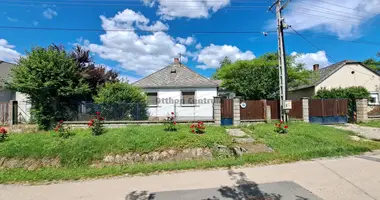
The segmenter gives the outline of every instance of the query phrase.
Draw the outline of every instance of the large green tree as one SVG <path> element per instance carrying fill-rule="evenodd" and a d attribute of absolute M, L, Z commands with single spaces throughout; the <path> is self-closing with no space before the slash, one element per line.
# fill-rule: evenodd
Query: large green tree
<path fill-rule="evenodd" d="M 57 121 L 69 118 L 72 113 L 71 110 L 77 109 L 76 102 L 89 92 L 89 86 L 78 72 L 76 63 L 68 53 L 62 49 L 57 49 L 54 45 L 47 48 L 37 47 L 33 48 L 31 52 L 27 52 L 26 56 L 20 58 L 17 64 L 17 67 L 13 68 L 11 74 L 11 81 L 6 84 L 11 89 L 28 95 L 32 105 L 32 116 L 36 121 L 40 129 L 50 129 Z"/>
<path fill-rule="evenodd" d="M 216 77 L 223 81 L 222 86 L 229 90 L 233 91 L 238 95 L 248 99 L 273 99 L 278 98 L 279 89 L 278 88 L 278 57 L 277 53 L 269 53 L 252 60 L 242 60 L 225 66 L 216 72 L 215 78 Z M 288 87 L 290 88 L 309 83 L 312 76 L 312 72 L 304 68 L 303 64 L 296 64 L 294 56 L 287 56 L 288 76 Z"/>
<path fill-rule="evenodd" d="M 224 58 L 220 63 L 220 67 L 217 69 L 215 70 L 218 71 L 225 66 L 232 64 L 232 62 L 226 55 Z M 219 73 L 214 73 L 214 76 L 213 74 L 212 79 L 217 80 L 221 78 L 219 77 L 218 76 Z"/>
<path fill-rule="evenodd" d="M 380 60 L 377 60 L 373 58 L 371 58 L 364 60 L 363 63 L 364 64 L 372 69 L 376 71 L 380 71 Z M 380 52 L 379 52 L 376 54 L 378 58 L 379 56 L 380 58 Z"/>
<path fill-rule="evenodd" d="M 95 103 L 100 106 L 100 110 L 107 120 L 125 120 L 130 119 L 137 120 L 146 119 L 147 115 L 147 98 L 142 90 L 128 83 L 122 82 L 118 82 L 114 83 L 107 83 L 101 88 L 96 96 L 94 96 Z"/>

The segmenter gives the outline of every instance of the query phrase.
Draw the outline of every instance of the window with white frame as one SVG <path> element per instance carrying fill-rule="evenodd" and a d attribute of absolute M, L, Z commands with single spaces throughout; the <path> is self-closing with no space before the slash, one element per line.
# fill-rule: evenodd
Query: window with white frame
<path fill-rule="evenodd" d="M 182 105 L 194 105 L 195 103 L 195 91 L 182 91 Z"/>
<path fill-rule="evenodd" d="M 157 104 L 157 92 L 152 92 L 154 93 L 147 93 L 147 102 L 149 106 L 156 106 Z"/>
<path fill-rule="evenodd" d="M 370 92 L 370 96 L 369 103 L 367 104 L 372 105 L 379 105 L 380 103 L 380 93 L 378 92 Z"/>

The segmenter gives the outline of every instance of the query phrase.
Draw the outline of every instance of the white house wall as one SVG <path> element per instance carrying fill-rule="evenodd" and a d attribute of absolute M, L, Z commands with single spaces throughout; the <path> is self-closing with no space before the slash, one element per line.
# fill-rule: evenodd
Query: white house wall
<path fill-rule="evenodd" d="M 148 108 L 148 112 L 151 118 L 155 118 L 162 119 L 167 117 L 171 112 L 175 112 L 178 120 L 213 120 L 213 98 L 217 96 L 217 88 L 187 88 L 185 89 L 146 89 L 145 92 L 157 92 L 157 97 L 159 100 L 158 106 L 151 106 Z M 182 95 L 181 91 L 195 91 L 195 98 L 197 102 L 203 100 L 194 106 L 183 106 L 179 103 Z"/>
<path fill-rule="evenodd" d="M 323 82 L 316 86 L 316 92 L 322 88 L 326 87 L 327 89 L 340 87 L 344 88 L 354 86 L 361 86 L 365 87 L 368 91 L 372 92 L 376 92 L 380 91 L 380 77 L 370 70 L 369 70 L 361 65 L 357 64 L 347 64 L 335 73 L 334 73 L 329 77 L 323 81 Z M 351 71 L 355 71 L 354 75 Z"/>
<path fill-rule="evenodd" d="M 23 122 L 28 122 L 30 119 L 31 112 L 30 114 L 31 105 L 29 101 L 28 100 L 27 95 L 24 94 L 19 92 L 16 92 L 15 96 L 15 100 L 18 102 L 18 106 L 19 120 L 21 120 Z"/>

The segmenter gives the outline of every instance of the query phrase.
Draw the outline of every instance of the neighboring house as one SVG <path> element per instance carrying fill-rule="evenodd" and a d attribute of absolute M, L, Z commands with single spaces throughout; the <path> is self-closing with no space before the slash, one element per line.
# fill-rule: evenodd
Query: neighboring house
<path fill-rule="evenodd" d="M 27 99 L 27 95 L 17 92 L 8 90 L 4 88 L 4 82 L 8 80 L 9 81 L 11 69 L 16 66 L 15 65 L 11 63 L 3 61 L 0 60 L 0 103 L 6 103 L 12 101 L 10 100 L 14 100 L 18 102 L 18 119 L 24 121 L 24 122 L 29 121 L 30 117 L 30 110 L 31 106 Z"/>
<path fill-rule="evenodd" d="M 371 105 L 380 105 L 380 75 L 360 62 L 345 60 L 320 69 L 318 64 L 314 65 L 313 68 L 316 77 L 314 77 L 313 81 L 309 85 L 305 85 L 289 90 L 288 99 L 297 100 L 303 97 L 311 97 L 315 95 L 320 88 L 325 88 L 329 89 L 342 87 L 343 88 L 354 86 L 362 86 L 366 88 L 370 93 L 372 98 L 369 103 Z"/>
<path fill-rule="evenodd" d="M 141 88 L 146 92 L 148 99 L 148 111 L 151 119 L 157 119 L 161 120 L 167 117 L 171 112 L 175 112 L 178 120 L 190 121 L 201 120 L 213 120 L 213 98 L 218 96 L 218 89 L 220 81 L 211 80 L 202 76 L 179 62 L 180 61 L 176 58 L 172 64 L 132 84 Z"/>

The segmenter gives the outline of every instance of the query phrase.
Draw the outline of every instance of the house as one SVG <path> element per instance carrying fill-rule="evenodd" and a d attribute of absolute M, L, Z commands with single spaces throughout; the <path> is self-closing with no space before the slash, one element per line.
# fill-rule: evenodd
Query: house
<path fill-rule="evenodd" d="M 148 99 L 148 112 L 151 119 L 156 119 L 160 120 L 164 119 L 172 112 L 176 113 L 177 120 L 189 121 L 204 120 L 204 121 L 213 120 L 213 105 L 214 97 L 218 96 L 218 89 L 220 81 L 211 80 L 200 75 L 181 63 L 180 63 L 178 58 L 174 58 L 174 63 L 134 83 L 132 85 L 142 88 L 147 95 Z"/>
<path fill-rule="evenodd" d="M 362 86 L 366 88 L 370 93 L 372 98 L 369 103 L 373 105 L 380 105 L 380 75 L 360 62 L 345 60 L 340 62 L 333 64 L 324 68 L 319 69 L 319 65 L 315 64 L 313 68 L 316 77 L 314 77 L 310 84 L 301 86 L 296 88 L 290 89 L 288 95 L 288 99 L 293 100 L 297 100 L 303 97 L 311 97 L 315 95 L 320 88 L 325 88 L 329 89 L 342 87 L 343 88 L 354 86 Z"/>
<path fill-rule="evenodd" d="M 7 81 L 10 77 L 10 73 L 12 68 L 16 66 L 14 64 L 0 60 L 0 103 L 8 103 L 12 100 L 13 100 L 17 101 L 18 105 L 18 120 L 20 120 L 23 122 L 29 121 L 30 117 L 30 112 L 31 104 L 29 103 L 26 95 L 19 92 L 11 91 L 4 88 L 4 82 Z M 0 113 L 0 115 L 4 114 L 6 113 Z M 1 112 L 6 112 L 4 111 L 0 111 Z"/>

